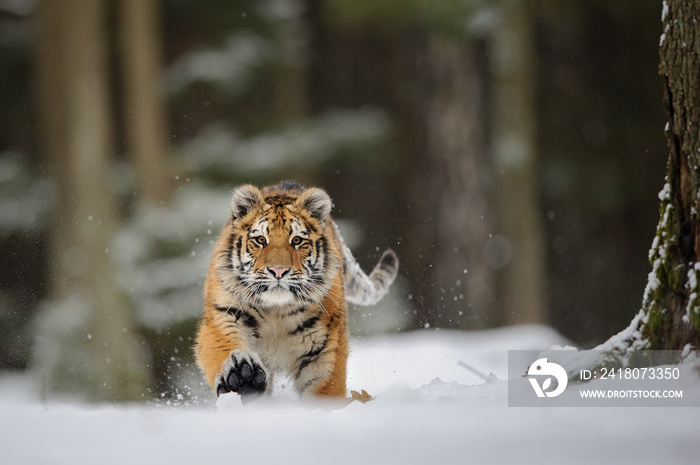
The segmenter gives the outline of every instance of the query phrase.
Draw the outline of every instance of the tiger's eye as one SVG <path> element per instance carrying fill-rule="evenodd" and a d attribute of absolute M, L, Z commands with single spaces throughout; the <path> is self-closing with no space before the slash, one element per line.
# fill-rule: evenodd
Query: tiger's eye
<path fill-rule="evenodd" d="M 264 236 L 259 236 L 255 238 L 256 243 L 262 246 L 266 245 L 267 242 Z"/>
<path fill-rule="evenodd" d="M 301 244 L 302 240 L 299 236 L 296 236 L 292 238 L 291 243 L 292 246 L 297 246 Z"/>

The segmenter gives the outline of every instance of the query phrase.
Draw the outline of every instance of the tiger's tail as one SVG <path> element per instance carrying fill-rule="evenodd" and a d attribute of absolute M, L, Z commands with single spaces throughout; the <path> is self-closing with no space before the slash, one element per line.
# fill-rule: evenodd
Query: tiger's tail
<path fill-rule="evenodd" d="M 342 247 L 344 259 L 345 296 L 347 301 L 353 304 L 367 306 L 375 304 L 386 294 L 397 275 L 399 262 L 394 250 L 387 249 L 382 255 L 379 261 L 372 271 L 368 276 L 360 267 L 340 234 L 337 226 L 334 222 L 336 235 Z"/>

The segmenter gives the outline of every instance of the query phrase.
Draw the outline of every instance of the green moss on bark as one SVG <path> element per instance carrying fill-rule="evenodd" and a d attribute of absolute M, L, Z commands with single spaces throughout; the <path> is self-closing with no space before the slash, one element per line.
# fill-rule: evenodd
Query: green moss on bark
<path fill-rule="evenodd" d="M 672 324 L 672 319 L 669 311 L 664 307 L 654 300 L 647 310 L 647 320 L 641 332 L 643 338 L 649 342 L 649 348 L 652 350 L 659 350 L 663 349 L 665 340 Z"/>

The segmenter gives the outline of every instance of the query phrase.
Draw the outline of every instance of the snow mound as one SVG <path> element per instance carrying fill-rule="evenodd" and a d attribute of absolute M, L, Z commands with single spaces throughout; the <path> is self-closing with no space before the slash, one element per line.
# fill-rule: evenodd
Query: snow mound
<path fill-rule="evenodd" d="M 537 325 L 476 332 L 428 331 L 355 340 L 349 369 L 351 389 L 367 389 L 376 399 L 365 404 L 353 401 L 350 405 L 302 402 L 280 391 L 279 395 L 243 405 L 237 395 L 222 395 L 213 406 L 163 407 L 151 404 L 91 405 L 39 400 L 35 383 L 27 377 L 0 377 L 0 421 L 3 447 L 0 453 L 0 464 L 95 464 L 154 463 L 183 464 L 231 462 L 240 463 L 305 463 L 364 464 L 565 463 L 570 464 L 611 463 L 697 463 L 697 437 L 700 421 L 697 409 L 629 408 L 519 408 L 507 407 L 507 349 L 545 349 L 567 343 L 551 329 Z M 488 383 L 472 371 L 463 368 L 460 361 L 482 373 L 493 373 Z"/>

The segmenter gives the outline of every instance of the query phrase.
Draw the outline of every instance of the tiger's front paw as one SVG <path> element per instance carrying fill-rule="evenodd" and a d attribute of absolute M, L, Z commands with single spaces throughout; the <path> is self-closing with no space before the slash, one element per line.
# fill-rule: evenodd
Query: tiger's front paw
<path fill-rule="evenodd" d="M 267 385 L 267 374 L 259 358 L 255 353 L 248 353 L 240 349 L 235 349 L 231 354 L 222 367 L 222 373 L 216 374 L 216 388 L 217 396 L 230 392 L 235 392 L 241 395 L 243 401 L 252 400 L 266 391 Z"/>

